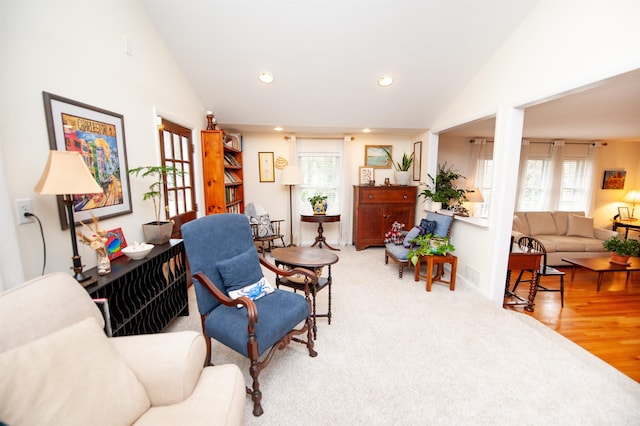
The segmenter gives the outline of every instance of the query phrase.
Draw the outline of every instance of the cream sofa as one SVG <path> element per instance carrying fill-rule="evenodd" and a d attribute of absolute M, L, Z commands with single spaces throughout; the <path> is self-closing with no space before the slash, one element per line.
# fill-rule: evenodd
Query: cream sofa
<path fill-rule="evenodd" d="M 55 273 L 34 279 L 0 294 L 0 421 L 10 425 L 125 425 L 129 424 L 144 425 L 175 424 L 196 425 L 243 425 L 246 394 L 243 375 L 236 365 L 223 365 L 203 368 L 206 350 L 202 335 L 194 331 L 108 338 L 103 331 L 104 321 L 99 309 L 86 292 L 69 274 Z"/>
<path fill-rule="evenodd" d="M 603 241 L 618 234 L 615 231 L 594 227 L 593 218 L 586 218 L 583 212 L 543 211 L 541 212 L 515 212 L 514 216 L 512 232 L 516 243 L 521 236 L 531 236 L 542 242 L 547 252 L 547 264 L 551 266 L 568 266 L 569 264 L 560 260 L 564 258 L 585 258 L 606 256 L 606 251 L 603 247 Z"/>

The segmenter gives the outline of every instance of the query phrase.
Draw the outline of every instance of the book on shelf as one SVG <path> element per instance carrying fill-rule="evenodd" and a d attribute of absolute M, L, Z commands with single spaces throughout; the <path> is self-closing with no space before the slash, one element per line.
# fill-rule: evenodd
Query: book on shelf
<path fill-rule="evenodd" d="M 238 133 L 229 133 L 224 135 L 224 145 L 233 148 L 237 150 L 242 151 L 242 134 Z"/>

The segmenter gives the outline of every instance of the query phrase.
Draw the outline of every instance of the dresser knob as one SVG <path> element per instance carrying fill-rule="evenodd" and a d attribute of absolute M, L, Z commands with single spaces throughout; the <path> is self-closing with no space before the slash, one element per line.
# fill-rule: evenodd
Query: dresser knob
<path fill-rule="evenodd" d="M 368 197 L 369 199 L 373 199 L 375 197 L 371 194 L 369 194 Z"/>
<path fill-rule="evenodd" d="M 407 195 L 403 195 L 403 198 L 406 199 L 408 198 Z"/>

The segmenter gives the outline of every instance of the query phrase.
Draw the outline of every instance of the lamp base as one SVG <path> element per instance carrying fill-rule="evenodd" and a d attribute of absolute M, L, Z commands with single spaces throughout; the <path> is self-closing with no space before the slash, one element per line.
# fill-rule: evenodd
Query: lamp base
<path fill-rule="evenodd" d="M 74 278 L 79 282 L 83 282 L 89 279 L 90 277 L 83 274 L 83 266 L 81 262 L 81 257 L 78 255 L 76 255 L 72 257 L 73 263 L 74 266 L 70 268 L 74 271 Z"/>

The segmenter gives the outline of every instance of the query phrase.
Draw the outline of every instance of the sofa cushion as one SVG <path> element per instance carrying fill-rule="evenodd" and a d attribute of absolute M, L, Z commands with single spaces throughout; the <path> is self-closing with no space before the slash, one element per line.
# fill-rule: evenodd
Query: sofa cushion
<path fill-rule="evenodd" d="M 435 221 L 437 224 L 434 233 L 435 236 L 444 237 L 448 236 L 449 230 L 451 225 L 453 221 L 453 216 L 445 215 L 433 212 L 428 212 L 426 220 L 431 221 Z"/>
<path fill-rule="evenodd" d="M 552 253 L 558 251 L 557 246 L 559 241 L 565 238 L 563 235 L 562 239 L 555 235 L 542 235 L 534 237 L 543 244 L 547 253 Z"/>
<path fill-rule="evenodd" d="M 415 226 L 406 234 L 402 244 L 405 248 L 409 248 L 413 245 L 412 241 L 419 236 L 422 235 L 423 230 L 421 227 Z"/>
<path fill-rule="evenodd" d="M 594 222 L 593 218 L 582 217 L 575 215 L 568 215 L 568 228 L 566 234 L 568 236 L 576 236 L 590 238 L 594 238 Z"/>
<path fill-rule="evenodd" d="M 24 345 L 16 347 L 0 354 L 0 369 L 2 376 L 0 383 L 0 419 L 9 425 L 28 424 L 52 424 L 82 425 L 95 424 L 98 418 L 101 424 L 119 425 L 132 423 L 149 408 L 150 404 L 144 387 L 110 343 L 104 332 L 92 317 Z"/>
<path fill-rule="evenodd" d="M 519 215 L 515 214 L 517 215 L 514 215 L 512 229 L 515 231 L 525 235 L 529 235 L 529 229 L 528 225 L 524 219 Z"/>
<path fill-rule="evenodd" d="M 584 212 L 557 211 L 552 212 L 552 213 L 556 226 L 558 235 L 567 235 L 568 223 L 568 217 L 571 215 L 584 216 Z"/>
<path fill-rule="evenodd" d="M 217 267 L 223 279 L 223 284 L 227 293 L 258 282 L 263 276 L 258 257 L 257 251 L 253 247 L 240 254 L 231 258 L 218 262 Z"/>
<path fill-rule="evenodd" d="M 581 252 L 585 251 L 585 242 L 583 239 L 575 237 L 569 237 L 565 236 L 558 239 L 556 243 L 556 251 L 567 252 Z"/>
<path fill-rule="evenodd" d="M 554 235 L 558 234 L 554 219 L 551 212 L 527 212 L 526 216 L 529 227 L 530 233 L 531 236 L 540 235 Z"/>

